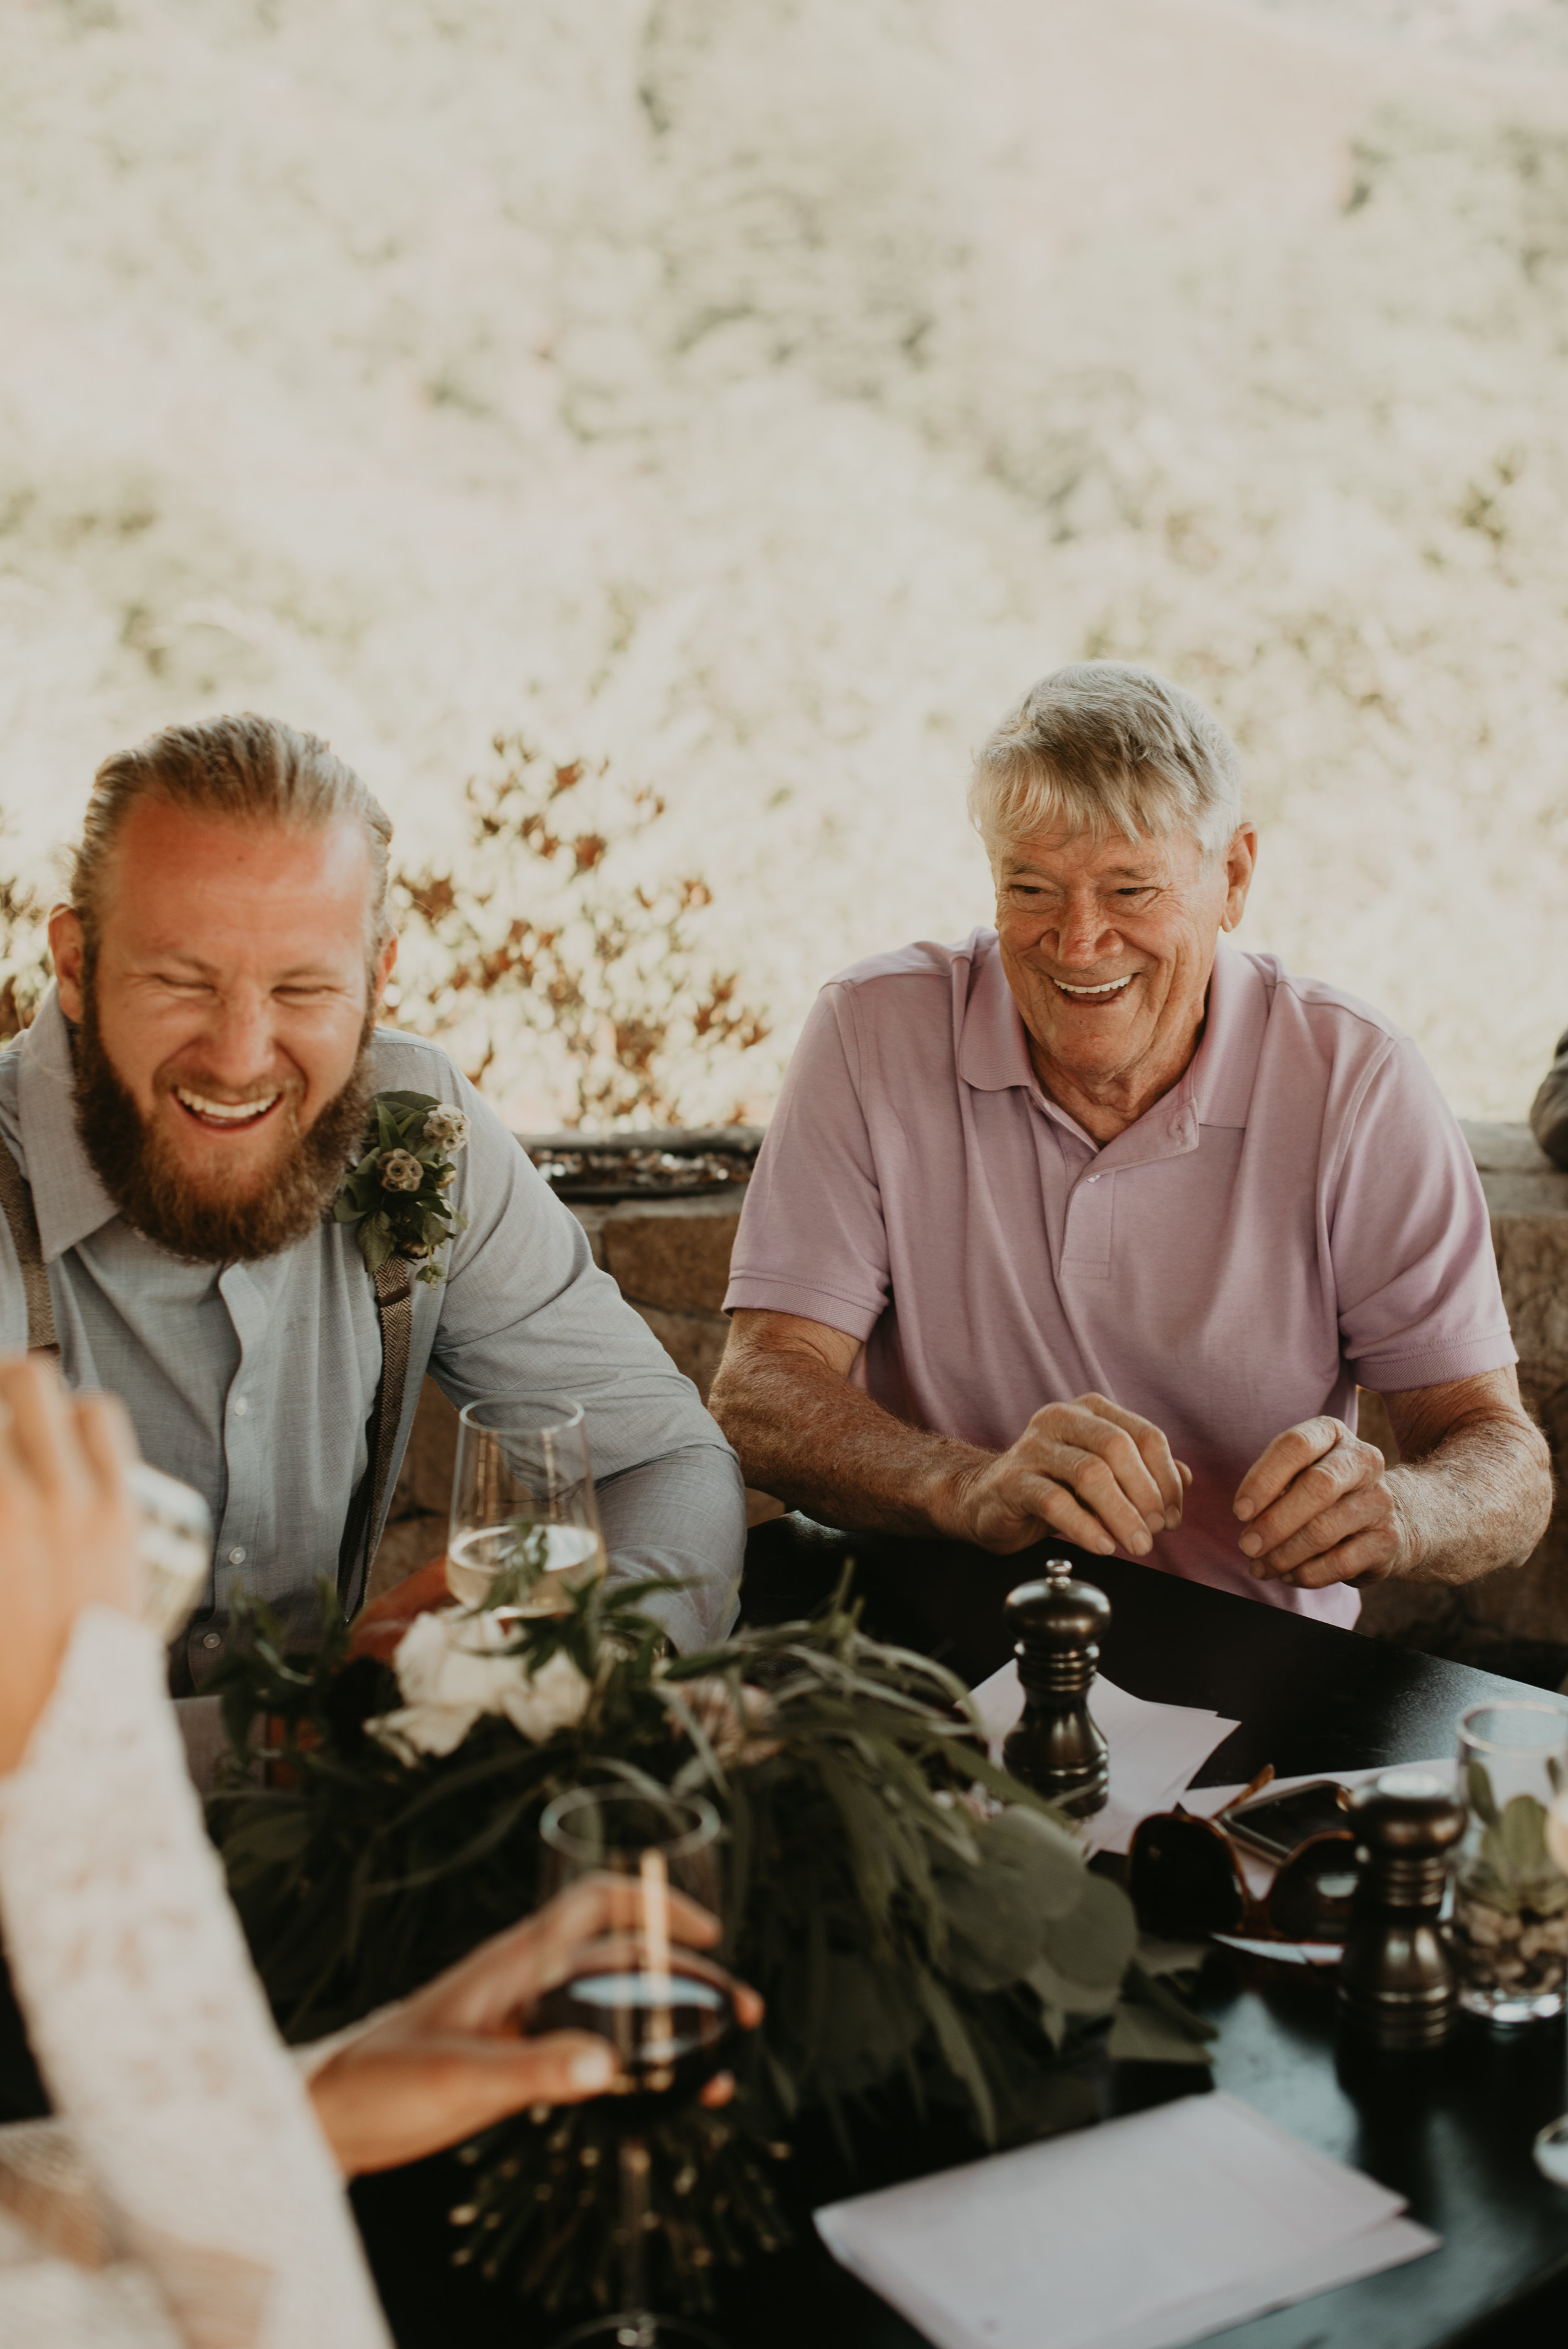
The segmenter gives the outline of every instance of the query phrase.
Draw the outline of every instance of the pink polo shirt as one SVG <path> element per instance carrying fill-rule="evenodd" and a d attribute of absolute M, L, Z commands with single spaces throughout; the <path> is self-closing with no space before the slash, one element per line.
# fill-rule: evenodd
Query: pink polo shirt
<path fill-rule="evenodd" d="M 1250 1579 L 1231 1505 L 1241 1478 L 1277 1433 L 1323 1412 L 1356 1426 L 1357 1386 L 1399 1392 L 1498 1369 L 1515 1361 L 1481 1191 L 1465 1141 L 1412 1042 L 1378 1013 L 1332 988 L 1289 976 L 1273 957 L 1219 947 L 1202 1043 L 1178 1084 L 1103 1149 L 1040 1092 L 993 932 L 980 929 L 958 947 L 921 943 L 861 963 L 824 988 L 807 1022 L 744 1203 L 726 1304 L 811 1318 L 864 1343 L 856 1374 L 877 1402 L 904 1421 L 996 1450 L 1008 1446 L 1040 1406 L 1096 1390 L 1155 1423 L 1194 1474 L 1180 1530 L 1157 1537 L 1149 1564 L 1328 1621 L 1353 1624 L 1361 1602 L 1348 1585 L 1315 1592 Z"/>

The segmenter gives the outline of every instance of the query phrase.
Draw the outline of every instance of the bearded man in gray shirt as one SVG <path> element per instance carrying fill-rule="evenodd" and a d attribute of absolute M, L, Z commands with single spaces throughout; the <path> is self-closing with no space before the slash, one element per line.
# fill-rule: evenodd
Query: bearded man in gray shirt
<path fill-rule="evenodd" d="M 665 1575 L 686 1585 L 654 1604 L 679 1646 L 720 1637 L 732 1620 L 746 1526 L 742 1486 L 734 1455 L 687 1382 L 592 1258 L 584 1234 L 472 1087 L 441 1050 L 374 1024 L 397 952 L 387 911 L 389 820 L 358 778 L 318 739 L 249 715 L 171 728 L 99 768 L 75 861 L 70 905 L 55 909 L 49 929 L 57 977 L 32 1026 L 0 1059 L 0 1137 L 22 1177 L 0 1232 L 0 1349 L 38 1342 L 51 1315 L 68 1382 L 116 1391 L 129 1405 L 145 1458 L 202 1493 L 217 1526 L 211 1583 L 176 1664 L 176 1685 L 198 1685 L 224 1653 L 233 1593 L 244 1587 L 308 1632 L 324 1575 L 356 1607 L 427 1369 L 458 1405 L 485 1395 L 564 1395 L 583 1403 L 613 1576 Z M 469 1122 L 449 1200 L 466 1226 L 438 1256 L 439 1284 L 400 1278 L 408 1354 L 399 1417 L 379 1413 L 384 1323 L 354 1228 L 331 1216 L 346 1166 L 364 1152 L 373 1096 L 389 1091 L 433 1095 Z"/>

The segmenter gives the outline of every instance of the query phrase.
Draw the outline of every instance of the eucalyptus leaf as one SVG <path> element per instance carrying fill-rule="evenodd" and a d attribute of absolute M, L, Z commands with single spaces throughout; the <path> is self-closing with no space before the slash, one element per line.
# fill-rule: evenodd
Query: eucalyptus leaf
<path fill-rule="evenodd" d="M 949 1962 L 955 1980 L 969 1989 L 997 1990 L 1025 1975 L 1043 1948 L 1049 1926 L 1077 1911 L 1082 1901 L 1086 1872 L 1081 1848 L 1050 1819 L 1016 1806 L 979 1826 L 973 1862 L 944 1854 L 934 1868 L 934 1887 L 947 1916 Z"/>
<path fill-rule="evenodd" d="M 1068 1914 L 1047 1924 L 1041 1953 L 1065 1979 L 1090 1987 L 1116 1987 L 1122 1981 L 1136 1949 L 1138 1928 L 1131 1904 L 1122 1889 L 1101 1877 L 1086 1870 L 1080 1900 Z"/>
<path fill-rule="evenodd" d="M 1487 1826 L 1496 1826 L 1499 1815 L 1487 1767 L 1478 1759 L 1470 1759 L 1466 1767 L 1467 1799 L 1470 1807 Z"/>

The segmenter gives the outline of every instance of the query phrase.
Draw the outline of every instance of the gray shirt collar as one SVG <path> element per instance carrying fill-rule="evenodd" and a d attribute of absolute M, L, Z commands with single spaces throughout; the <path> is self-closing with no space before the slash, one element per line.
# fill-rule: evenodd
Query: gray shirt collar
<path fill-rule="evenodd" d="M 27 1178 L 30 1185 L 45 1262 L 49 1264 L 117 1216 L 119 1210 L 88 1161 L 76 1124 L 75 1083 L 69 1026 L 60 1006 L 57 988 L 51 984 L 33 1021 L 15 1046 L 18 1061 L 17 1113 Z"/>

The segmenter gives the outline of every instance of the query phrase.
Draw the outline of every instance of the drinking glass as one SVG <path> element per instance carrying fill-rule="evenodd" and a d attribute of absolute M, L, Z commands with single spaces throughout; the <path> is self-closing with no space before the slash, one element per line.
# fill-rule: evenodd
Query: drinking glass
<path fill-rule="evenodd" d="M 565 1611 L 570 1592 L 604 1572 L 605 1555 L 591 1473 L 583 1408 L 566 1398 L 503 1396 L 480 1399 L 461 1410 L 445 1576 L 451 1595 L 465 1605 L 532 1616 Z"/>
<path fill-rule="evenodd" d="M 584 1873 L 617 1875 L 634 1889 L 634 1923 L 584 1947 L 573 1978 L 539 2003 L 536 2028 L 589 2030 L 609 2040 L 628 2086 L 618 2095 L 620 2312 L 576 2328 L 557 2345 L 603 2344 L 606 2349 L 663 2349 L 688 2344 L 720 2349 L 711 2334 L 684 2321 L 657 2315 L 648 2308 L 647 2236 L 649 2153 L 643 2132 L 662 2112 L 692 2097 L 721 2068 L 735 2029 L 733 2002 L 720 1970 L 670 1938 L 667 1896 L 673 1888 L 717 1914 L 721 1895 L 718 1815 L 707 1800 L 604 1785 L 574 1789 L 548 1806 L 541 1823 L 546 1890 L 556 1890 Z"/>
<path fill-rule="evenodd" d="M 1568 1878 L 1554 1858 L 1547 1837 L 1549 1806 L 1568 1785 L 1568 1700 L 1545 1694 L 1476 1707 L 1463 1714 L 1459 1743 L 1459 1793 L 1470 1814 L 1457 1856 L 1451 1941 L 1462 2008 L 1495 2023 L 1513 2024 L 1561 2014 L 1568 1968 Z"/>

